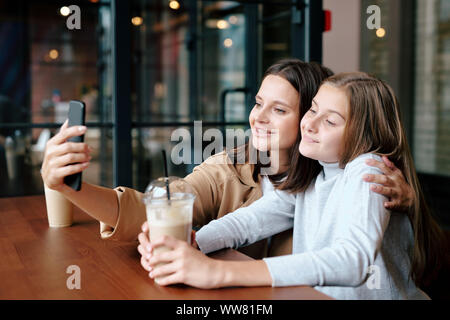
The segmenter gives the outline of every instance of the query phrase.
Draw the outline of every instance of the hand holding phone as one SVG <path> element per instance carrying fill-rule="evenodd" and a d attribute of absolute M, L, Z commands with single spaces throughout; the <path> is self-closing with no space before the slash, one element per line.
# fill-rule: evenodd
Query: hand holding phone
<path fill-rule="evenodd" d="M 85 106 L 84 102 L 75 100 L 71 100 L 69 104 L 68 127 L 74 126 L 85 125 Z M 64 183 L 66 184 L 76 191 L 79 191 L 81 188 L 82 177 L 82 173 L 80 172 L 75 174 L 64 177 Z M 84 135 L 80 135 L 82 136 L 77 136 L 69 138 L 68 141 L 75 142 L 84 142 Z"/>

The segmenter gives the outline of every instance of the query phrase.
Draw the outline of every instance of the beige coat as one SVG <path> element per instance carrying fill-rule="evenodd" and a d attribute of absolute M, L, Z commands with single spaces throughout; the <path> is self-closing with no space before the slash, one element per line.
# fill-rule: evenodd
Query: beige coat
<path fill-rule="evenodd" d="M 193 188 L 196 194 L 194 206 L 193 227 L 200 227 L 215 219 L 219 218 L 241 207 L 249 205 L 262 196 L 261 183 L 254 181 L 252 176 L 253 168 L 251 164 L 243 164 L 233 165 L 225 151 L 210 157 L 201 164 L 194 168 L 193 172 L 184 178 Z M 141 226 L 146 219 L 145 207 L 142 201 L 143 193 L 124 187 L 117 187 L 115 190 L 117 194 L 119 206 L 119 214 L 116 226 L 112 228 L 100 222 L 101 238 L 106 239 L 128 241 L 135 240 L 140 232 Z M 255 258 L 261 258 L 265 256 L 270 256 L 288 254 L 292 253 L 292 229 L 272 237 L 269 247 L 266 239 L 239 250 Z"/>

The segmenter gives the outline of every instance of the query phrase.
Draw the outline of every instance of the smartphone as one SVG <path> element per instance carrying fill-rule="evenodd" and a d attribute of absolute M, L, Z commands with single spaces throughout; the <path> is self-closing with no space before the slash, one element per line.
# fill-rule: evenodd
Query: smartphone
<path fill-rule="evenodd" d="M 85 125 L 85 106 L 84 102 L 75 100 L 71 100 L 69 103 L 68 125 L 69 127 L 74 126 Z M 82 177 L 82 173 L 80 172 L 75 174 L 64 177 L 64 183 L 76 191 L 79 191 L 81 188 Z M 75 142 L 84 142 L 84 135 L 79 136 L 68 138 L 68 141 Z"/>

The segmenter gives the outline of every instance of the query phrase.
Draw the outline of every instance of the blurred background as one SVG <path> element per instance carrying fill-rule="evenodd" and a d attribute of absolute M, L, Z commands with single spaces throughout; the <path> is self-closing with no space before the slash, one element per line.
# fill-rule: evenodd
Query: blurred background
<path fill-rule="evenodd" d="M 32 1 L 0 1 L 0 197 L 43 194 L 43 186 L 39 171 L 46 142 L 66 119 L 69 100 L 76 99 L 86 102 L 88 131 L 85 140 L 95 149 L 91 165 L 83 174 L 84 181 L 109 187 L 124 185 L 143 191 L 151 179 L 163 175 L 161 149 L 170 150 L 179 141 L 171 142 L 171 133 L 178 128 L 184 128 L 193 133 L 194 120 L 203 120 L 203 128 L 248 128 L 248 116 L 264 70 L 277 60 L 287 57 L 320 62 L 335 72 L 360 70 L 372 73 L 387 81 L 394 89 L 400 101 L 408 137 L 420 178 L 429 201 L 444 228 L 450 227 L 450 0 L 253 0 L 243 1 L 97 0 L 73 1 L 79 8 L 79 29 L 70 27 L 76 17 L 68 2 L 52 0 Z M 171 175 L 183 176 L 191 172 L 195 164 L 171 165 L 169 171 Z M 380 25 L 373 30 L 368 23 L 373 13 L 366 10 L 372 5 L 380 7 Z"/>

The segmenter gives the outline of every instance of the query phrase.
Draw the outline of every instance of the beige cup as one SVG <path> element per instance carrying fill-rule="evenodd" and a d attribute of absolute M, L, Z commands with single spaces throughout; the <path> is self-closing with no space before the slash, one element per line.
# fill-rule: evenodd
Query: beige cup
<path fill-rule="evenodd" d="M 47 211 L 48 221 L 50 227 L 64 227 L 71 226 L 73 222 L 73 204 L 67 199 L 60 192 L 53 190 L 49 188 L 44 184 Z"/>

